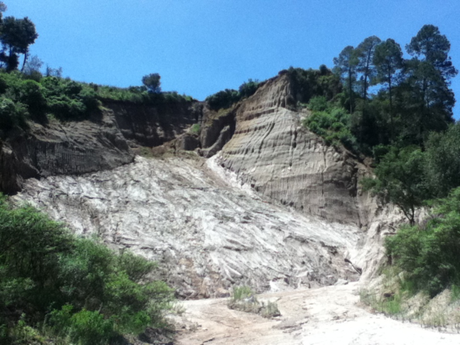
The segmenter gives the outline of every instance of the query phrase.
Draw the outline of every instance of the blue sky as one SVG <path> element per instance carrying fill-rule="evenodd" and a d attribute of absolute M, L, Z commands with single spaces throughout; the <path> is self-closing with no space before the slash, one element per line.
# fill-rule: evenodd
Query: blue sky
<path fill-rule="evenodd" d="M 62 67 L 64 74 L 76 80 L 123 87 L 141 84 L 142 75 L 160 72 L 163 90 L 188 94 L 200 100 L 213 93 L 226 88 L 236 88 L 249 78 L 262 80 L 275 76 L 280 70 L 290 67 L 317 68 L 322 64 L 333 67 L 332 59 L 347 45 L 356 46 L 368 36 L 376 35 L 383 40 L 393 37 L 403 48 L 424 24 L 435 24 L 451 43 L 451 54 L 454 65 L 460 69 L 460 0 L 380 0 L 140 0 L 3 0 L 9 8 L 5 14 L 20 17 L 28 16 L 36 25 L 39 37 L 30 51 L 53 68 Z M 451 82 L 460 103 L 460 75 Z M 456 106 L 456 118 L 460 117 L 460 106 Z"/>

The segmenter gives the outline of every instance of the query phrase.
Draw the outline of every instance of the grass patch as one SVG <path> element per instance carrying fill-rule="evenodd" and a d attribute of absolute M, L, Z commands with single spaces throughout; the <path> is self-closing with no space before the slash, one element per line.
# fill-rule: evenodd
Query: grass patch
<path fill-rule="evenodd" d="M 239 287 L 234 287 L 232 295 L 227 304 L 230 309 L 232 309 L 258 314 L 266 318 L 270 318 L 281 315 L 278 308 L 277 304 L 269 301 L 265 302 L 260 302 L 257 298 L 254 292 L 250 287 L 246 286 L 241 286 Z"/>
<path fill-rule="evenodd" d="M 189 131 L 191 134 L 198 135 L 200 133 L 201 129 L 201 128 L 200 124 L 196 124 L 192 125 L 192 126 Z"/>

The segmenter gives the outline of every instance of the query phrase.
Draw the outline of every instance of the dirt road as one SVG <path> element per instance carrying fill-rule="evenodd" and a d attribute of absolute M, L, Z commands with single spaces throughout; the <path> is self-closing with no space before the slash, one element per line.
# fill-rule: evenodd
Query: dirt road
<path fill-rule="evenodd" d="M 307 290 L 286 291 L 261 295 L 258 300 L 276 300 L 282 316 L 271 320 L 256 315 L 228 309 L 225 299 L 199 300 L 183 302 L 186 311 L 182 317 L 190 330 L 184 330 L 178 339 L 177 345 L 216 345 L 220 344 L 263 345 L 308 345 L 322 344 L 379 345 L 411 345 L 460 344 L 460 335 L 443 333 L 430 329 L 425 329 L 416 324 L 399 322 L 380 315 L 372 314 L 359 306 L 359 283 L 351 283 L 346 285 Z"/>

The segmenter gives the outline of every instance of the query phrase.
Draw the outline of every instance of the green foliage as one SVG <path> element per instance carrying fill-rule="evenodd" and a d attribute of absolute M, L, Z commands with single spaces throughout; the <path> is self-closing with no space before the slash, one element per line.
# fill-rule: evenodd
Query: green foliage
<path fill-rule="evenodd" d="M 35 26 L 29 18 L 17 19 L 14 17 L 10 16 L 3 19 L 2 26 L 0 33 L 0 40 L 4 51 L 0 55 L 0 60 L 7 65 L 6 66 L 7 71 L 13 71 L 19 66 L 19 54 L 24 54 L 26 57 L 29 50 L 29 46 L 34 43 L 38 35 L 35 30 Z"/>
<path fill-rule="evenodd" d="M 311 131 L 323 137 L 328 145 L 338 146 L 341 144 L 350 150 L 355 152 L 357 151 L 356 138 L 351 133 L 349 129 L 350 123 L 350 115 L 342 108 L 333 108 L 326 111 L 314 111 L 312 115 L 306 118 L 304 122 L 304 126 L 308 127 Z M 309 107 L 315 107 L 322 108 L 324 104 L 321 104 L 321 98 L 312 98 L 313 103 L 309 103 Z"/>
<path fill-rule="evenodd" d="M 207 97 L 206 100 L 210 108 L 214 110 L 225 109 L 231 107 L 232 105 L 240 100 L 240 96 L 238 91 L 231 89 L 226 89 L 217 93 Z"/>
<path fill-rule="evenodd" d="M 199 134 L 201 130 L 201 128 L 200 124 L 194 124 L 190 129 L 190 133 L 193 134 Z"/>
<path fill-rule="evenodd" d="M 81 345 L 102 345 L 107 343 L 107 340 L 113 336 L 113 323 L 111 319 L 105 319 L 103 314 L 102 314 L 97 311 L 89 311 L 84 309 L 74 314 L 72 305 L 65 305 L 59 310 L 53 310 L 50 314 L 50 323 L 53 324 L 59 335 L 69 337 L 72 342 Z"/>
<path fill-rule="evenodd" d="M 424 226 L 406 226 L 400 229 L 396 235 L 388 238 L 385 244 L 389 255 L 393 257 L 396 265 L 407 273 L 407 280 L 412 282 L 417 290 L 423 290 L 434 296 L 453 284 L 458 285 L 460 281 L 460 253 L 458 249 L 460 245 L 460 189 L 456 188 L 447 198 L 440 201 L 438 207 L 434 210 L 432 219 Z"/>
<path fill-rule="evenodd" d="M 446 197 L 452 189 L 460 186 L 460 124 L 451 125 L 445 133 L 440 133 L 432 132 L 426 145 L 426 152 L 427 160 L 426 169 L 427 180 L 430 184 L 430 188 L 434 196 L 439 197 Z"/>
<path fill-rule="evenodd" d="M 250 287 L 246 286 L 241 286 L 239 287 L 234 287 L 233 290 L 232 299 L 235 301 L 239 301 L 244 299 L 247 298 L 253 297 L 255 294 L 253 290 Z"/>
<path fill-rule="evenodd" d="M 357 72 L 363 74 L 360 81 L 361 91 L 361 95 L 364 100 L 367 100 L 367 94 L 369 85 L 371 85 L 374 79 L 377 72 L 373 62 L 377 46 L 378 46 L 381 41 L 378 37 L 374 36 L 370 36 L 360 43 L 356 49 L 356 53 L 358 61 L 356 68 Z"/>
<path fill-rule="evenodd" d="M 142 78 L 142 82 L 147 89 L 149 93 L 160 93 L 161 91 L 161 83 L 160 81 L 161 77 L 158 73 L 154 73 L 145 76 Z"/>
<path fill-rule="evenodd" d="M 231 89 L 225 89 L 207 97 L 206 101 L 211 109 L 216 110 L 225 109 L 229 108 L 234 104 L 244 98 L 247 98 L 253 95 L 257 90 L 260 84 L 258 80 L 249 79 L 248 81 L 239 86 L 239 91 Z"/>
<path fill-rule="evenodd" d="M 310 109 L 312 111 L 325 111 L 329 109 L 329 105 L 325 96 L 316 96 L 311 98 L 308 104 L 308 109 Z"/>
<path fill-rule="evenodd" d="M 16 337 L 13 326 L 21 314 L 25 312 L 24 322 L 32 326 L 41 324 L 47 319 L 51 332 L 60 337 L 70 337 L 75 344 L 106 344 L 109 338 L 118 334 L 131 333 L 139 333 L 149 326 L 161 327 L 165 325 L 161 313 L 169 308 L 172 297 L 172 291 L 164 282 L 148 282 L 147 277 L 157 265 L 126 251 L 117 255 L 103 245 L 88 239 L 74 237 L 62 225 L 51 220 L 40 212 L 29 206 L 12 208 L 2 196 L 0 203 L 0 324 L 4 324 L 0 341 Z"/>
<path fill-rule="evenodd" d="M 428 192 L 424 177 L 424 155 L 417 147 L 408 147 L 401 149 L 391 147 L 386 155 L 381 160 L 375 170 L 376 179 L 364 179 L 363 184 L 364 190 L 370 190 L 373 194 L 378 196 L 382 202 L 387 203 L 391 202 L 400 208 L 411 224 L 415 224 L 415 213 L 416 209 L 424 204 L 424 200 L 427 199 Z"/>
<path fill-rule="evenodd" d="M 316 96 L 324 96 L 328 101 L 334 98 L 339 93 L 343 90 L 339 78 L 323 65 L 322 69 L 318 70 L 310 69 L 306 70 L 299 68 L 290 67 L 288 71 L 297 100 L 302 103 L 306 103 L 310 101 L 310 99 Z"/>
<path fill-rule="evenodd" d="M 26 110 L 26 106 L 21 103 L 15 103 L 10 98 L 0 97 L 0 129 L 5 130 L 9 130 L 17 126 L 27 128 L 26 120 L 28 114 Z"/>
<path fill-rule="evenodd" d="M 241 99 L 250 97 L 251 96 L 256 92 L 260 84 L 258 80 L 254 80 L 250 79 L 248 81 L 243 83 L 239 88 L 239 96 Z"/>
<path fill-rule="evenodd" d="M 264 302 L 259 302 L 255 295 L 254 291 L 250 287 L 246 286 L 242 286 L 238 287 L 234 287 L 231 299 L 228 302 L 228 307 L 231 309 L 241 310 L 242 311 L 260 314 L 262 317 L 269 318 L 281 315 L 278 308 L 277 304 L 269 301 L 265 304 Z"/>

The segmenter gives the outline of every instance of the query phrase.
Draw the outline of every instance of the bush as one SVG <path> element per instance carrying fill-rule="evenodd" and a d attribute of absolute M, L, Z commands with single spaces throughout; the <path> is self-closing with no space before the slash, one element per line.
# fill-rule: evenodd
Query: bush
<path fill-rule="evenodd" d="M 21 83 L 20 96 L 19 101 L 27 105 L 30 113 L 35 115 L 39 118 L 41 118 L 46 110 L 47 103 L 44 94 L 43 88 L 38 82 L 31 80 L 26 80 Z"/>
<path fill-rule="evenodd" d="M 248 81 L 243 83 L 239 88 L 239 98 L 247 98 L 253 95 L 257 90 L 260 84 L 258 80 L 254 80 L 250 79 Z"/>
<path fill-rule="evenodd" d="M 201 129 L 201 128 L 200 124 L 194 124 L 190 129 L 190 133 L 196 135 L 200 133 Z"/>
<path fill-rule="evenodd" d="M 70 234 L 62 224 L 55 222 L 31 207 L 12 208 L 2 196 L 0 200 L 0 324 L 4 324 L 0 328 L 0 341 L 14 337 L 14 331 L 11 327 L 23 312 L 25 322 L 32 326 L 42 323 L 50 315 L 48 325 L 57 336 L 70 336 L 75 343 L 84 344 L 106 343 L 112 335 L 127 333 L 139 333 L 149 326 L 164 327 L 163 311 L 169 308 L 172 298 L 172 291 L 164 282 L 147 282 L 147 277 L 157 265 L 126 251 L 117 255 L 101 244 L 89 239 L 77 238 Z"/>
<path fill-rule="evenodd" d="M 217 92 L 217 93 L 207 97 L 206 100 L 210 108 L 214 110 L 218 110 L 224 108 L 228 108 L 232 106 L 232 105 L 240 100 L 240 96 L 238 92 L 238 91 L 231 89 L 225 89 L 227 90 Z"/>
<path fill-rule="evenodd" d="M 323 96 L 313 98 L 308 106 L 313 108 L 313 114 L 305 119 L 303 125 L 310 129 L 314 133 L 324 138 L 327 144 L 337 146 L 341 144 L 354 153 L 359 151 L 356 139 L 350 131 L 349 127 L 350 121 L 349 114 L 342 108 L 334 108 L 330 109 Z M 314 109 L 326 109 L 322 111 L 314 110 Z"/>
<path fill-rule="evenodd" d="M 0 99 L 0 129 L 7 131 L 17 126 L 19 126 L 23 128 L 27 128 L 26 120 L 27 116 L 26 106 L 21 103 L 14 103 L 11 99 L 2 97 Z"/>
<path fill-rule="evenodd" d="M 308 109 L 312 110 L 313 111 L 325 111 L 329 108 L 327 100 L 325 96 L 316 96 L 311 98 L 309 103 L 308 104 Z"/>
<path fill-rule="evenodd" d="M 265 304 L 264 302 L 259 302 L 255 295 L 254 291 L 250 287 L 246 286 L 242 286 L 238 287 L 234 287 L 232 296 L 228 302 L 228 308 L 232 309 L 259 314 L 265 318 L 269 318 L 281 315 L 277 306 L 277 304 L 269 301 Z"/>
<path fill-rule="evenodd" d="M 402 270 L 406 271 L 407 280 L 411 282 L 417 291 L 426 291 L 432 296 L 451 286 L 460 284 L 460 229 L 460 188 L 456 188 L 449 197 L 440 201 L 438 206 L 433 213 L 433 218 L 424 226 L 403 226 L 396 235 L 388 238 L 385 244 L 388 253 L 394 259 L 394 263 Z"/>

